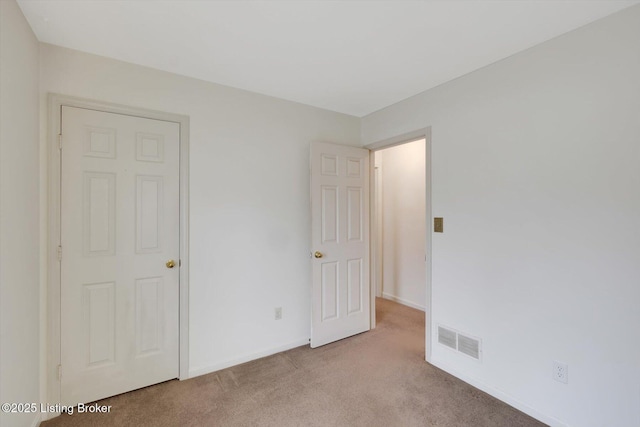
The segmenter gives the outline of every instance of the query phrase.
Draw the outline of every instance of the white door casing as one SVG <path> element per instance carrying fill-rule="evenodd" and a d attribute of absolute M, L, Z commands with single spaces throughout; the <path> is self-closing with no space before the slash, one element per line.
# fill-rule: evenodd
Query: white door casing
<path fill-rule="evenodd" d="M 180 212 L 179 194 L 180 128 L 178 123 L 72 107 L 62 107 L 63 148 L 61 155 L 61 307 L 61 403 L 71 405 L 92 401 L 178 377 L 178 335 Z M 168 268 L 165 263 L 175 259 L 175 268 Z"/>
<path fill-rule="evenodd" d="M 382 223 L 382 203 L 383 193 L 382 170 L 382 166 L 374 166 L 373 181 L 373 188 L 371 192 L 373 200 L 371 201 L 372 209 L 371 216 L 373 223 L 372 227 L 373 233 L 371 237 L 371 244 L 374 248 L 371 252 L 372 260 L 372 289 L 375 289 L 375 297 L 382 297 L 383 290 L 382 275 L 383 271 L 382 266 L 383 228 Z M 377 161 L 375 151 L 371 156 Z M 375 310 L 375 306 L 370 309 Z"/>
<path fill-rule="evenodd" d="M 316 347 L 369 330 L 370 326 L 369 214 L 369 150 L 325 143 L 311 143 L 311 155 L 312 263 L 312 302 L 311 347 Z"/>

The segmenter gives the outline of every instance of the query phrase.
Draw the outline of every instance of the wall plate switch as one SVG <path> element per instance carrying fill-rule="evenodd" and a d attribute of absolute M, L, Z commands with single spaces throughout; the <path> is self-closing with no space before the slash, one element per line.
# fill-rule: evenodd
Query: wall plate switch
<path fill-rule="evenodd" d="M 552 376 L 554 380 L 567 384 L 568 384 L 568 365 L 562 362 L 554 361 L 553 363 Z"/>
<path fill-rule="evenodd" d="M 441 233 L 443 233 L 443 218 L 441 217 L 435 217 L 434 220 L 434 232 Z"/>
<path fill-rule="evenodd" d="M 281 320 L 282 318 L 282 307 L 276 307 L 275 310 L 275 320 Z"/>

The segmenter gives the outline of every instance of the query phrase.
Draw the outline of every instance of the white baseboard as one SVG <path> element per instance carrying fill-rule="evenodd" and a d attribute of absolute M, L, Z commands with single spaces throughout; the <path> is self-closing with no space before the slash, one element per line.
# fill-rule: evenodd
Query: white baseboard
<path fill-rule="evenodd" d="M 418 304 L 416 304 L 410 301 L 396 296 L 385 292 L 383 292 L 382 297 L 389 300 L 396 302 L 409 307 L 420 310 L 424 312 L 425 311 L 425 307 Z"/>
<path fill-rule="evenodd" d="M 41 418 L 41 414 L 35 414 L 35 418 L 33 420 L 31 424 L 31 427 L 38 427 L 40 424 L 42 420 Z"/>
<path fill-rule="evenodd" d="M 430 363 L 448 373 L 500 400 L 534 418 L 552 427 L 570 427 L 569 425 L 555 418 L 542 413 L 526 404 L 514 398 L 508 394 L 477 379 L 462 373 L 449 365 L 445 362 L 432 360 Z"/>
<path fill-rule="evenodd" d="M 208 366 L 194 368 L 189 370 L 189 378 L 191 378 L 211 373 L 237 365 L 264 357 L 309 344 L 309 338 L 304 338 L 284 345 L 267 349 L 257 352 L 249 354 L 212 365 Z"/>

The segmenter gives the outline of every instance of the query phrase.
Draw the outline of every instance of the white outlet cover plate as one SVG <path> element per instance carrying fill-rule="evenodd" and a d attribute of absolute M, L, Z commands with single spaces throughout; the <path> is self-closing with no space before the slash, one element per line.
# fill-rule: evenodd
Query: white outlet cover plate
<path fill-rule="evenodd" d="M 568 384 L 568 365 L 565 363 L 557 361 L 553 362 L 552 376 L 554 380 L 567 384 Z"/>

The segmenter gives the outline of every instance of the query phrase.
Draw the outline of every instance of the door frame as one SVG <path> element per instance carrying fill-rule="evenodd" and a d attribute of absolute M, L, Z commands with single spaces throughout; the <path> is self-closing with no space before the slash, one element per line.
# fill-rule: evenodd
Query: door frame
<path fill-rule="evenodd" d="M 431 126 L 423 128 L 363 146 L 371 151 L 370 159 L 370 182 L 374 184 L 375 174 L 375 159 L 374 152 L 384 149 L 422 139 L 425 139 L 425 153 L 426 207 L 426 231 L 425 242 L 426 253 L 425 314 L 425 360 L 430 363 L 432 359 L 432 265 L 432 227 L 431 223 L 432 213 L 432 197 Z M 376 324 L 375 304 L 376 292 L 375 286 L 378 280 L 376 268 L 377 261 L 373 261 L 380 259 L 377 252 L 379 247 L 378 242 L 380 237 L 375 229 L 376 220 L 375 215 L 376 192 L 375 185 L 370 185 L 370 258 L 372 262 L 370 262 L 371 329 L 375 328 Z"/>
<path fill-rule="evenodd" d="M 48 218 L 47 267 L 46 306 L 47 332 L 43 331 L 47 338 L 44 380 L 46 384 L 47 402 L 54 403 L 60 402 L 61 394 L 61 385 L 58 368 L 61 362 L 61 270 L 58 258 L 58 248 L 61 236 L 61 157 L 59 148 L 62 119 L 62 107 L 73 107 L 171 122 L 179 124 L 180 134 L 179 150 L 180 155 L 179 168 L 179 235 L 180 266 L 179 279 L 179 346 L 178 350 L 179 366 L 179 380 L 188 379 L 189 365 L 189 188 L 189 116 L 182 115 L 51 93 L 48 96 L 48 116 L 46 153 L 48 161 Z M 60 413 L 49 413 L 47 418 L 55 417 Z"/>

